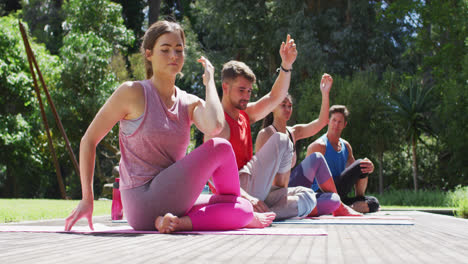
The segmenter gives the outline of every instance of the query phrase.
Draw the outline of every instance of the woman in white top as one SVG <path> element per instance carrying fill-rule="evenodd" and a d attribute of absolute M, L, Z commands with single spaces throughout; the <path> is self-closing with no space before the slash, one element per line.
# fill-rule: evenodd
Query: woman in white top
<path fill-rule="evenodd" d="M 321 153 L 315 153 L 309 156 L 297 166 L 295 167 L 297 156 L 295 144 L 298 140 L 310 137 L 318 133 L 328 122 L 329 98 L 329 93 L 333 83 L 332 77 L 328 74 L 324 74 L 321 81 L 320 88 L 322 95 L 322 103 L 319 118 L 307 124 L 297 124 L 293 126 L 286 126 L 292 114 L 293 102 L 290 94 L 264 120 L 263 124 L 263 128 L 259 133 L 256 140 L 255 148 L 258 152 L 271 136 L 276 132 L 284 133 L 288 135 L 294 146 L 294 150 L 291 168 L 294 168 L 291 173 L 289 178 L 275 179 L 274 185 L 281 187 L 286 187 L 305 186 L 302 184 L 294 181 L 294 174 L 301 173 L 313 183 L 314 178 L 318 181 L 321 192 L 316 193 L 317 205 L 308 216 L 316 216 L 333 213 L 334 216 L 353 215 L 361 215 L 341 202 L 329 169 L 324 157 Z"/>

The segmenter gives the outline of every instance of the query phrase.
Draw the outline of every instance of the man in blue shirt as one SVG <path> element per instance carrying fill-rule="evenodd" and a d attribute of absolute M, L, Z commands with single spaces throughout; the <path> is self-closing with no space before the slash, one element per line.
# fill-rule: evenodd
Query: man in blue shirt
<path fill-rule="evenodd" d="M 367 187 L 368 179 L 368 175 L 374 171 L 374 164 L 367 158 L 355 160 L 351 146 L 347 141 L 341 138 L 342 131 L 346 126 L 349 112 L 345 106 L 341 105 L 333 105 L 329 111 L 328 132 L 308 146 L 307 152 L 307 156 L 315 152 L 321 153 L 325 158 L 332 174 L 338 193 L 344 203 L 349 205 L 355 210 L 362 213 L 375 212 L 380 208 L 378 200 L 372 196 L 365 196 L 365 191 Z M 355 197 L 349 198 L 348 194 L 354 186 L 355 190 Z M 315 179 L 312 188 L 315 192 L 319 189 Z"/>

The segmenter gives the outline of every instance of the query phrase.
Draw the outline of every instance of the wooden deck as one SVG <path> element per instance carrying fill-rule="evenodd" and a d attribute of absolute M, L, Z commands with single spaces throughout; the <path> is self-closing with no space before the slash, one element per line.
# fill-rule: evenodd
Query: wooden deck
<path fill-rule="evenodd" d="M 74 234 L 52 233 L 0 233 L 0 263 L 81 263 L 244 263 L 374 263 L 468 263 L 468 220 L 460 219 L 448 216 L 420 212 L 408 211 L 403 212 L 393 211 L 388 213 L 393 215 L 414 217 L 415 225 L 281 225 L 281 227 L 300 228 L 308 227 L 325 229 L 329 236 L 280 236 L 218 235 L 169 235 L 141 234 Z M 63 220 L 57 220 L 20 224 L 43 225 L 63 225 Z M 109 217 L 94 217 L 94 223 L 112 224 Z M 80 220 L 79 225 L 85 225 L 85 221 Z"/>

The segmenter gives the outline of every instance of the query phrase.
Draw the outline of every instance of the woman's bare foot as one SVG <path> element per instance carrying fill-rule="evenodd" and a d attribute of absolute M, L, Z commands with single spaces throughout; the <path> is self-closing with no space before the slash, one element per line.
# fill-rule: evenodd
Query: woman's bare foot
<path fill-rule="evenodd" d="M 176 216 L 175 216 L 170 213 L 167 213 L 163 216 L 158 216 L 155 221 L 155 226 L 157 230 L 161 233 L 170 233 L 176 231 L 177 226 L 180 224 L 180 219 Z"/>
<path fill-rule="evenodd" d="M 263 213 L 254 212 L 254 217 L 252 221 L 244 227 L 247 228 L 263 228 L 271 225 L 276 216 L 277 215 L 273 212 L 269 212 Z"/>
<path fill-rule="evenodd" d="M 165 233 L 166 234 L 182 230 L 192 230 L 192 224 L 190 218 L 187 216 L 180 218 L 171 214 L 172 213 L 167 213 L 163 216 L 158 216 L 155 221 L 155 226 L 157 230 L 161 233 Z"/>
<path fill-rule="evenodd" d="M 333 212 L 333 216 L 362 216 L 362 214 L 358 212 L 355 211 L 348 206 L 342 203 L 338 209 Z"/>
<path fill-rule="evenodd" d="M 318 210 L 317 205 L 312 211 L 312 212 L 307 215 L 307 217 L 317 217 L 318 215 Z"/>

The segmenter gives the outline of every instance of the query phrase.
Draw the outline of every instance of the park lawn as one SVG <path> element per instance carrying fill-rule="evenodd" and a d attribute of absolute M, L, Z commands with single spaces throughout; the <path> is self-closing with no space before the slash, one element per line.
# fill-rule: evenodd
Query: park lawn
<path fill-rule="evenodd" d="M 463 187 L 458 187 L 453 191 L 446 192 L 438 191 L 420 191 L 416 192 L 408 190 L 396 190 L 388 191 L 383 195 L 376 195 L 380 201 L 382 210 L 444 210 L 449 210 L 454 211 L 457 216 L 461 217 L 468 218 L 468 186 Z M 78 200 L 28 199 L 0 199 L 0 223 L 28 221 L 51 219 L 62 219 L 67 217 L 70 213 L 78 204 Z M 110 215 L 112 200 L 99 200 L 94 202 L 94 216 Z"/>
<path fill-rule="evenodd" d="M 66 218 L 78 204 L 79 200 L 64 200 L 42 199 L 0 199 L 0 223 L 5 223 L 27 221 L 51 219 L 57 219 Z M 94 209 L 93 216 L 110 215 L 112 200 L 99 200 L 94 202 Z"/>

